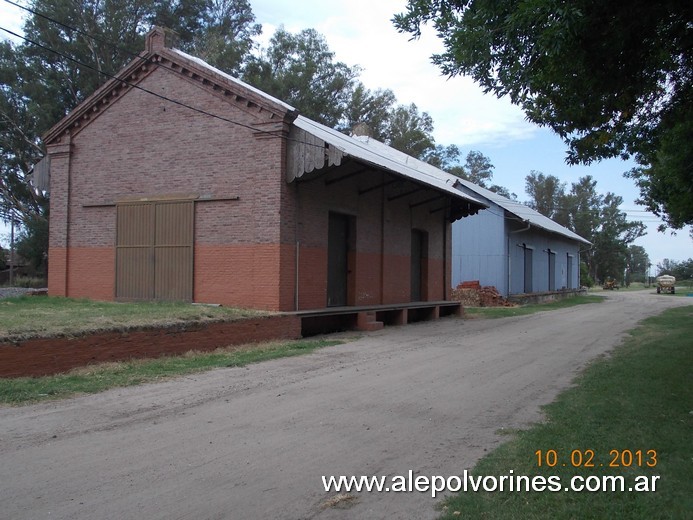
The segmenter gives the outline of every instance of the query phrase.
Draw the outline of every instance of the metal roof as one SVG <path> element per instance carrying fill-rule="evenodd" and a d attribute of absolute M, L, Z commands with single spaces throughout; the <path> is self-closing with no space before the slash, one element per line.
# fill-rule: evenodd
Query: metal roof
<path fill-rule="evenodd" d="M 480 210 L 489 206 L 483 201 L 461 192 L 455 188 L 456 178 L 430 165 L 396 150 L 387 145 L 372 138 L 360 136 L 352 137 L 300 115 L 293 121 L 294 125 L 340 150 L 344 154 L 353 158 L 392 172 L 445 193 L 457 199 L 461 199 L 478 206 Z M 208 64 L 204 60 L 190 55 L 178 49 L 170 50 L 183 58 L 209 70 L 229 81 L 253 92 L 291 111 L 296 110 L 292 106 Z"/>
<path fill-rule="evenodd" d="M 288 104 L 256 88 L 251 85 L 240 80 L 216 68 L 199 58 L 188 54 L 176 48 L 170 49 L 170 51 L 186 59 L 191 61 L 204 68 L 222 77 L 227 80 L 253 92 L 285 108 L 290 111 L 294 111 L 296 109 Z"/>
<path fill-rule="evenodd" d="M 552 233 L 561 235 L 573 240 L 588 244 L 592 243 L 567 228 L 559 224 L 526 205 L 503 196 L 463 179 L 459 179 L 459 184 L 473 192 L 490 201 L 527 223 Z"/>
<path fill-rule="evenodd" d="M 299 128 L 338 148 L 343 154 L 364 162 L 400 175 L 411 180 L 427 185 L 456 198 L 460 198 L 477 205 L 481 208 L 487 208 L 488 204 L 477 198 L 463 193 L 455 188 L 457 178 L 442 171 L 429 164 L 414 158 L 370 137 L 362 136 L 349 136 L 338 131 L 299 115 L 293 124 Z"/>

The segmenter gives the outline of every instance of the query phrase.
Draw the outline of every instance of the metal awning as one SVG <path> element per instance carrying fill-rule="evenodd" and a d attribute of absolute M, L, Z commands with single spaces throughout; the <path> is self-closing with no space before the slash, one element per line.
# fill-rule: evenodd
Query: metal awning
<path fill-rule="evenodd" d="M 465 209 L 464 214 L 473 214 L 489 206 L 485 202 L 457 190 L 458 178 L 447 173 L 429 164 L 414 158 L 370 137 L 362 136 L 349 136 L 299 115 L 295 120 L 289 138 L 289 157 L 287 169 L 287 181 L 292 182 L 300 178 L 305 174 L 331 166 L 339 166 L 346 157 L 396 175 L 420 185 L 443 194 L 458 202 L 464 202 Z"/>

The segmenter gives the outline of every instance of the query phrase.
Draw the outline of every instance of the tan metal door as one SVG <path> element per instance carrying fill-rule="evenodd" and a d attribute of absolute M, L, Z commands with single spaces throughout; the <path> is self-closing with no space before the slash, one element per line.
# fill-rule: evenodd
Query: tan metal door
<path fill-rule="evenodd" d="M 193 268 L 194 201 L 154 201 L 149 202 L 126 203 L 117 205 L 116 278 L 116 298 L 128 300 L 192 300 Z"/>

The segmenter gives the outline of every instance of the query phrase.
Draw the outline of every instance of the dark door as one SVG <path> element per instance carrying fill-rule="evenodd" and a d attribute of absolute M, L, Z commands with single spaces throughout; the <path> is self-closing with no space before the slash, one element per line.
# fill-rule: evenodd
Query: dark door
<path fill-rule="evenodd" d="M 328 227 L 328 268 L 327 291 L 327 306 L 345 306 L 347 302 L 348 247 L 349 229 L 349 217 L 340 214 L 330 213 Z"/>
<path fill-rule="evenodd" d="M 568 254 L 567 257 L 567 288 L 569 289 L 573 289 L 572 279 L 573 261 L 573 257 Z"/>
<path fill-rule="evenodd" d="M 533 271 L 533 250 L 524 246 L 524 293 L 532 293 Z"/>
<path fill-rule="evenodd" d="M 548 291 L 556 291 L 555 278 L 556 258 L 556 254 L 549 250 L 548 253 L 549 257 L 548 258 L 549 262 L 548 275 L 549 279 L 548 280 Z"/>
<path fill-rule="evenodd" d="M 412 230 L 411 235 L 411 301 L 415 302 L 422 301 L 422 279 L 423 271 L 422 266 L 424 258 L 424 249 L 425 241 L 423 232 L 416 230 Z"/>

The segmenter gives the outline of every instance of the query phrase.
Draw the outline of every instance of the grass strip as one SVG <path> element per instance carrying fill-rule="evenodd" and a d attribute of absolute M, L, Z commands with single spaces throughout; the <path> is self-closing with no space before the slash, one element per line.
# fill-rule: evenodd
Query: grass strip
<path fill-rule="evenodd" d="M 644 320 L 613 353 L 594 362 L 577 378 L 575 386 L 565 391 L 551 404 L 545 407 L 546 420 L 528 430 L 517 432 L 515 437 L 479 461 L 471 473 L 477 476 L 515 475 L 558 475 L 561 479 L 561 491 L 557 492 L 463 492 L 445 503 L 443 518 L 544 519 L 611 518 L 647 519 L 656 518 L 689 518 L 693 507 L 693 496 L 690 492 L 691 470 L 690 432 L 693 425 L 691 371 L 692 365 L 693 305 L 664 311 L 661 315 Z M 589 476 L 624 475 L 627 487 L 637 475 L 660 476 L 655 492 L 564 492 L 564 488 L 574 475 Z M 614 457 L 610 450 L 643 452 L 642 462 L 627 464 L 619 457 L 620 467 L 608 467 Z M 537 450 L 555 450 L 558 456 L 555 467 L 538 467 Z M 578 454 L 571 460 L 574 449 L 583 454 L 593 450 L 595 467 L 580 467 L 573 467 L 573 462 L 580 462 Z M 646 450 L 656 450 L 656 467 L 646 467 L 652 456 Z"/>
<path fill-rule="evenodd" d="M 604 301 L 604 297 L 595 295 L 579 295 L 547 303 L 530 304 L 513 307 L 465 307 L 465 314 L 475 318 L 489 318 L 491 319 L 527 315 L 542 311 L 548 311 L 562 309 L 584 304 L 597 303 Z"/>
<path fill-rule="evenodd" d="M 260 311 L 174 302 L 107 302 L 79 299 L 38 296 L 24 296 L 0 300 L 0 341 L 5 340 L 16 341 L 39 337 L 75 335 L 113 330 L 129 330 L 150 326 L 170 326 L 186 322 L 207 322 L 231 320 L 268 314 Z"/>
<path fill-rule="evenodd" d="M 32 378 L 28 377 L 0 379 L 0 403 L 14 405 L 33 403 L 41 401 L 70 397 L 79 394 L 90 394 L 100 392 L 111 388 L 129 386 L 160 381 L 165 379 L 222 367 L 237 367 L 272 359 L 306 354 L 320 348 L 341 344 L 342 340 L 303 340 L 255 345 L 236 346 L 218 349 L 210 352 L 198 352 L 192 351 L 181 356 L 174 356 L 99 364 L 75 369 L 63 374 Z"/>

